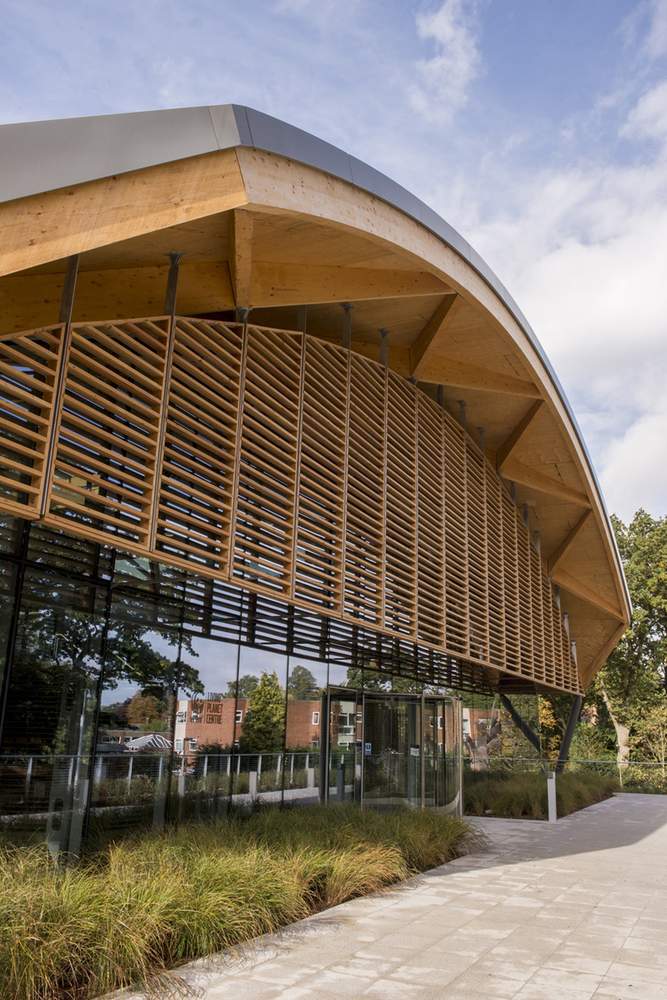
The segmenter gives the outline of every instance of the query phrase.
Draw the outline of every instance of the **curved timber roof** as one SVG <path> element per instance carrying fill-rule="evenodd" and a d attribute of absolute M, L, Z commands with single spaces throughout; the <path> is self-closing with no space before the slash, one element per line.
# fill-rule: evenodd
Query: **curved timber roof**
<path fill-rule="evenodd" d="M 82 320 L 161 313 L 169 251 L 183 253 L 178 311 L 214 316 L 249 307 L 259 322 L 286 327 L 299 325 L 325 339 L 340 337 L 341 303 L 352 303 L 352 349 L 377 357 L 380 328 L 388 331 L 390 368 L 427 386 L 444 385 L 446 405 L 478 440 L 525 510 L 548 571 L 559 586 L 577 638 L 581 677 L 586 684 L 611 650 L 629 621 L 630 601 L 598 482 L 575 417 L 542 347 L 516 303 L 483 260 L 457 232 L 416 197 L 368 165 L 308 133 L 259 112 L 235 104 L 1 126 L 0 137 L 0 215 L 4 233 L 0 254 L 1 334 L 55 322 L 68 257 L 82 254 L 74 318 Z"/>

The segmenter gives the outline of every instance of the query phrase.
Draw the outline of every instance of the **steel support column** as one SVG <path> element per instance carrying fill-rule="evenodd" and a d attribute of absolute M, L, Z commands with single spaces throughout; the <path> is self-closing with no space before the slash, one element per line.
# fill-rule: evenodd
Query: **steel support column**
<path fill-rule="evenodd" d="M 569 758 L 569 753 L 574 731 L 579 720 L 583 703 L 583 699 L 580 694 L 574 697 L 567 723 L 566 730 L 561 745 L 559 753 L 559 758 L 556 767 L 556 773 L 562 773 Z"/>
<path fill-rule="evenodd" d="M 499 693 L 500 701 L 509 713 L 514 723 L 524 736 L 539 753 L 541 753 L 541 746 L 539 737 L 518 712 L 508 697 L 504 693 Z"/>

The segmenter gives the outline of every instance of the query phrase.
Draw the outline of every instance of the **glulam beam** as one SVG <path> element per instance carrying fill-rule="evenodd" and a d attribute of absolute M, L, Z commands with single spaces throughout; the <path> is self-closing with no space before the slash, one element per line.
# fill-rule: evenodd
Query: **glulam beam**
<path fill-rule="evenodd" d="M 425 272 L 413 270 L 316 265 L 306 266 L 299 264 L 264 262 L 256 261 L 252 268 L 250 303 L 254 308 L 296 305 L 304 303 L 322 303 L 436 295 L 442 295 L 447 287 L 436 277 Z"/>
<path fill-rule="evenodd" d="M 569 550 L 592 515 L 592 510 L 586 510 L 582 516 L 568 533 L 550 556 L 547 563 L 549 572 L 552 574 L 560 562 Z"/>
<path fill-rule="evenodd" d="M 537 400 L 529 409 L 498 449 L 496 456 L 496 466 L 499 472 L 502 472 L 503 466 L 509 458 L 512 452 L 519 443 L 543 406 L 543 400 Z"/>
<path fill-rule="evenodd" d="M 415 378 L 419 377 L 425 356 L 436 337 L 440 337 L 444 332 L 453 315 L 453 307 L 457 299 L 457 294 L 447 294 L 437 307 L 417 337 L 410 349 L 410 361 L 411 375 Z"/>
<path fill-rule="evenodd" d="M 568 486 L 560 481 L 531 467 L 515 458 L 510 458 L 504 463 L 502 472 L 503 478 L 552 496 L 563 501 L 575 504 L 582 507 L 590 508 L 590 501 L 583 492 Z"/>
<path fill-rule="evenodd" d="M 438 359 L 438 369 L 441 374 L 438 381 L 445 385 L 449 385 L 457 388 L 472 389 L 483 392 L 505 394 L 537 399 L 541 398 L 539 390 L 532 382 L 513 376 L 507 375 L 452 358 L 443 357 Z M 429 380 L 434 381 L 431 370 L 429 374 Z"/>
<path fill-rule="evenodd" d="M 619 608 L 606 599 L 598 592 L 593 590 L 572 575 L 561 569 L 556 571 L 552 576 L 553 582 L 558 585 L 561 589 L 601 610 L 620 621 L 625 619 Z"/>
<path fill-rule="evenodd" d="M 253 218 L 249 212 L 242 210 L 236 210 L 231 214 L 230 223 L 230 252 L 229 267 L 235 304 L 237 309 L 248 309 L 251 305 Z"/>

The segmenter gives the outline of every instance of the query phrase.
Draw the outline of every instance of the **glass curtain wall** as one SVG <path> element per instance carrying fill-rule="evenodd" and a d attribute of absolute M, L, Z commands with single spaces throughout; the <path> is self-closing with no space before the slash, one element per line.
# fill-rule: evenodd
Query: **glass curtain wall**
<path fill-rule="evenodd" d="M 396 777 L 405 799 L 417 801 L 423 777 L 416 763 L 395 773 L 398 756 L 412 757 L 421 740 L 420 706 L 399 705 L 401 694 L 422 692 L 415 682 L 312 657 L 313 650 L 293 648 L 289 656 L 260 646 L 261 637 L 239 634 L 237 607 L 240 591 L 223 592 L 217 605 L 206 600 L 211 584 L 189 574 L 45 527 L 7 520 L 0 523 L 0 840 L 46 842 L 54 855 L 94 849 L 132 830 L 160 830 L 167 824 L 222 815 L 231 804 L 360 801 L 365 763 L 377 742 L 386 778 Z M 377 732 L 367 753 L 363 730 Z"/>

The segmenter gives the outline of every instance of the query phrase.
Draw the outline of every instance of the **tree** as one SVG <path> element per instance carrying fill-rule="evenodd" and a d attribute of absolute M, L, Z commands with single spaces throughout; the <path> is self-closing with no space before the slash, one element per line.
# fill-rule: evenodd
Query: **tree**
<path fill-rule="evenodd" d="M 138 692 L 131 698 L 127 707 L 127 720 L 130 725 L 138 726 L 146 730 L 159 730 L 164 728 L 165 724 L 163 718 L 166 706 L 164 701 L 152 694 Z"/>
<path fill-rule="evenodd" d="M 654 761 L 662 765 L 663 777 L 667 770 L 667 695 L 663 695 L 638 718 L 634 725 L 631 740 L 632 749 L 639 752 L 642 758 Z"/>
<path fill-rule="evenodd" d="M 598 698 L 615 732 L 617 744 L 617 758 L 619 765 L 624 765 L 629 758 L 633 732 L 640 726 L 647 711 L 667 690 L 665 664 L 667 660 L 667 518 L 654 518 L 641 508 L 627 527 L 618 517 L 611 516 L 633 604 L 632 623 L 611 655 L 592 688 L 591 699 Z"/>
<path fill-rule="evenodd" d="M 227 691 L 224 697 L 233 698 L 237 697 L 246 699 L 250 697 L 253 692 L 257 687 L 259 683 L 259 678 L 254 675 L 245 675 L 239 678 L 238 683 L 235 680 L 228 682 Z"/>
<path fill-rule="evenodd" d="M 318 687 L 317 682 L 312 672 L 307 668 L 298 664 L 290 673 L 287 687 L 288 697 L 298 700 L 311 700 L 318 691 Z"/>
<path fill-rule="evenodd" d="M 243 724 L 240 742 L 241 753 L 278 751 L 282 749 L 285 713 L 285 693 L 275 672 L 263 674 L 249 696 L 248 706 Z"/>

